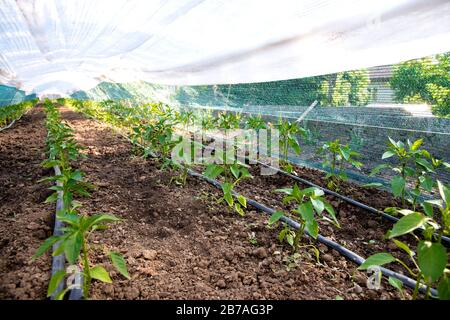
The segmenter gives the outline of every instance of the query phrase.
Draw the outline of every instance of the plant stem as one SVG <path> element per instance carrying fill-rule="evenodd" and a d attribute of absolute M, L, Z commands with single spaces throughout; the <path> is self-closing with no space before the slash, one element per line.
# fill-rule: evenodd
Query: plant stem
<path fill-rule="evenodd" d="M 425 299 L 428 300 L 429 300 L 431 287 L 430 283 L 427 282 L 426 294 Z"/>
<path fill-rule="evenodd" d="M 295 235 L 293 245 L 294 252 L 295 254 L 298 250 L 298 245 L 301 238 L 304 232 L 304 227 L 305 227 L 304 223 L 301 223 L 301 225 L 299 229 L 297 231 Z"/>
<path fill-rule="evenodd" d="M 91 279 L 89 263 L 87 248 L 85 239 L 83 236 L 82 245 L 83 258 L 84 274 L 84 298 L 88 300 L 89 294 Z"/>
<path fill-rule="evenodd" d="M 413 300 L 416 300 L 417 299 L 420 285 L 421 277 L 422 279 L 422 275 L 423 274 L 419 273 L 417 278 L 416 281 L 416 285 L 414 289 L 413 296 Z"/>
<path fill-rule="evenodd" d="M 404 162 L 403 161 L 402 166 L 401 174 L 404 181 L 404 187 L 403 187 L 401 195 L 402 205 L 403 209 L 405 206 L 405 192 L 406 186 L 405 169 L 406 163 Z"/>

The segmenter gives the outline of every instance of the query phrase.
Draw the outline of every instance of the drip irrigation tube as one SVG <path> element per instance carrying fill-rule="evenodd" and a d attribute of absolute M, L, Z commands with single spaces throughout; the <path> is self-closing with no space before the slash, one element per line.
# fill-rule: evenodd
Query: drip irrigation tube
<path fill-rule="evenodd" d="M 333 241 L 319 234 L 317 238 L 318 241 L 337 251 L 350 260 L 360 266 L 365 260 L 364 258 Z M 380 266 L 380 270 L 384 276 L 393 277 L 401 281 L 405 285 L 414 289 L 416 285 L 416 281 L 406 276 L 386 268 Z M 211 179 L 197 172 L 188 169 L 188 174 L 206 181 L 221 190 L 221 184 L 217 180 Z M 247 199 L 247 203 L 259 210 L 271 215 L 276 212 L 275 210 L 251 199 Z M 288 217 L 284 216 L 280 219 L 296 230 L 300 228 L 300 226 L 298 222 Z M 426 286 L 421 285 L 418 290 L 422 293 L 426 293 Z M 430 292 L 432 296 L 437 296 L 437 289 L 431 288 Z M 235 191 L 231 191 L 236 198 L 238 195 Z M 311 236 L 306 231 L 305 232 L 306 236 Z"/>
<path fill-rule="evenodd" d="M 78 300 L 82 299 L 83 295 L 82 288 L 82 275 L 79 273 L 75 274 L 74 284 L 76 288 L 70 290 L 69 296 L 69 300 Z M 64 253 L 56 256 L 52 256 L 52 267 L 51 273 L 52 277 L 57 271 L 65 270 L 65 257 Z M 63 234 L 62 229 L 64 226 L 62 222 L 58 219 L 55 213 L 55 223 L 53 235 L 56 236 L 60 236 Z M 63 191 L 57 191 L 58 195 L 56 205 L 56 213 L 63 209 Z M 63 290 L 65 286 L 65 282 L 61 281 L 55 290 L 55 293 L 51 297 L 52 300 L 54 300 L 57 294 Z M 55 175 L 60 175 L 61 173 L 59 166 L 54 166 Z M 53 253 L 59 246 L 59 241 L 52 246 Z M 56 185 L 61 186 L 61 184 L 58 180 Z"/>

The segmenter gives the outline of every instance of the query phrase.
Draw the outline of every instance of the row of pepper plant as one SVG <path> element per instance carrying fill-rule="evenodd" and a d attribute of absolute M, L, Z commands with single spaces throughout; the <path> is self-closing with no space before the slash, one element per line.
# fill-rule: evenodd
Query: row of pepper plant
<path fill-rule="evenodd" d="M 36 104 L 37 100 L 28 100 L 30 101 L 26 101 L 11 105 L 0 107 L 0 128 L 6 127 L 8 125 L 12 122 L 18 119 L 26 112 L 30 109 Z"/>
<path fill-rule="evenodd" d="M 60 196 L 62 200 L 62 209 L 56 212 L 56 218 L 64 224 L 60 235 L 56 234 L 46 239 L 32 258 L 36 259 L 55 245 L 52 255 L 57 256 L 63 253 L 68 264 L 82 270 L 83 282 L 82 288 L 84 298 L 88 300 L 89 296 L 91 283 L 93 279 L 112 284 L 112 280 L 107 270 L 102 265 L 92 265 L 89 257 L 92 253 L 89 241 L 92 234 L 105 229 L 109 228 L 109 224 L 122 221 L 121 219 L 111 214 L 83 214 L 79 210 L 82 205 L 75 197 L 91 197 L 90 191 L 95 186 L 85 181 L 84 173 L 78 169 L 74 169 L 72 165 L 78 158 L 85 156 L 80 152 L 83 148 L 76 141 L 73 129 L 67 124 L 62 121 L 57 106 L 47 99 L 44 104 L 46 116 L 46 127 L 48 132 L 46 140 L 48 158 L 41 164 L 45 168 L 52 168 L 56 166 L 60 168 L 60 174 L 44 178 L 39 182 L 56 184 L 50 187 L 53 192 L 44 202 L 52 203 L 57 201 Z M 57 300 L 62 300 L 67 293 L 74 287 L 70 282 L 63 290 L 57 292 L 58 285 L 71 274 L 72 267 L 57 271 L 53 274 L 50 280 L 47 292 L 48 297 L 52 296 Z M 111 251 L 107 253 L 114 267 L 125 277 L 130 279 L 124 258 L 117 252 Z"/>

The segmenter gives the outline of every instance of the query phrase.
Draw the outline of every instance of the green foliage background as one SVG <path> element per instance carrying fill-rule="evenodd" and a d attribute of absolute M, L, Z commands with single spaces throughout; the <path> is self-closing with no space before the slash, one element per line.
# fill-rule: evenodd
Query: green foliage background
<path fill-rule="evenodd" d="M 436 115 L 443 116 L 450 116 L 450 52 L 449 52 L 431 57 L 426 57 L 421 59 L 404 62 L 399 64 L 394 67 L 393 75 L 390 81 L 390 85 L 394 91 L 397 102 L 410 103 L 427 103 L 433 105 L 433 111 Z"/>

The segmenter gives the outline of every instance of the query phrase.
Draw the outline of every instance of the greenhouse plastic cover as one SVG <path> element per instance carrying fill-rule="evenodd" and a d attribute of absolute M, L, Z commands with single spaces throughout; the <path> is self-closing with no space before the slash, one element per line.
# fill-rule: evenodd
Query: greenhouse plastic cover
<path fill-rule="evenodd" d="M 0 0 L 0 83 L 43 94 L 60 94 L 89 89 L 103 81 L 124 82 L 140 80 L 161 84 L 184 85 L 240 83 L 270 81 L 304 77 L 393 63 L 443 52 L 450 51 L 450 0 L 277 0 L 94 0 Z"/>

